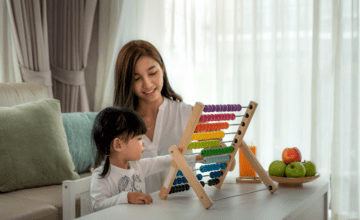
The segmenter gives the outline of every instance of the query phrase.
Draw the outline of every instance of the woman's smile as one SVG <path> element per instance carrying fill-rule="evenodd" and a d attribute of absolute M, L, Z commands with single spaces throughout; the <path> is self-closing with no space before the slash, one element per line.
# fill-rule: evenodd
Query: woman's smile
<path fill-rule="evenodd" d="M 156 87 L 154 89 L 149 91 L 150 92 L 145 92 L 146 95 L 153 95 L 155 93 Z"/>

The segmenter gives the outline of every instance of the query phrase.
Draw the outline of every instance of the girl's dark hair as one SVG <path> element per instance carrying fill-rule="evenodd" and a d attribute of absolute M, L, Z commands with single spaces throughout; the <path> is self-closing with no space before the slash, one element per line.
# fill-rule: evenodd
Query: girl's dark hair
<path fill-rule="evenodd" d="M 167 75 L 165 65 L 161 56 L 157 49 L 150 43 L 146 41 L 140 40 L 134 40 L 136 41 L 131 41 L 124 45 L 120 51 L 117 58 L 115 72 L 115 81 L 114 102 L 114 106 L 123 107 L 131 109 L 136 110 L 138 106 L 138 99 L 133 90 L 134 86 L 134 73 L 136 64 L 140 57 L 144 56 L 148 56 L 152 58 L 158 62 L 162 69 L 163 73 L 163 87 L 161 93 L 164 96 L 170 99 L 182 102 L 182 97 L 174 92 L 170 85 Z"/>
<path fill-rule="evenodd" d="M 113 140 L 117 137 L 126 142 L 126 143 L 132 138 L 136 136 L 145 134 L 147 130 L 144 122 L 140 115 L 134 111 L 130 109 L 114 107 L 108 107 L 99 112 L 95 119 L 92 131 L 92 140 L 95 144 L 97 149 L 97 154 L 95 160 L 95 169 L 99 166 L 104 159 L 105 156 L 110 154 L 110 147 Z M 102 174 L 100 175 L 103 179 L 109 171 L 110 164 L 109 157 L 107 156 Z"/>

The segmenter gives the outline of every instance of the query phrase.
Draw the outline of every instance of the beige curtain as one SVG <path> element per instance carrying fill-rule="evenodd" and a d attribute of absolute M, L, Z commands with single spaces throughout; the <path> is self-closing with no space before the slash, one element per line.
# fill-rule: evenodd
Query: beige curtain
<path fill-rule="evenodd" d="M 89 104 L 86 91 L 84 71 L 86 67 L 91 35 L 97 0 L 49 0 L 48 2 L 50 50 L 50 61 L 51 65 L 53 89 L 54 97 L 60 100 L 62 112 L 89 112 Z"/>
<path fill-rule="evenodd" d="M 40 84 L 44 86 L 48 89 L 49 96 L 53 98 L 50 66 L 49 58 L 48 37 L 47 22 L 46 1 L 34 0 L 30 1 L 20 0 L 7 0 L 8 10 L 12 27 L 13 33 L 19 65 L 21 72 L 23 82 L 31 82 Z"/>

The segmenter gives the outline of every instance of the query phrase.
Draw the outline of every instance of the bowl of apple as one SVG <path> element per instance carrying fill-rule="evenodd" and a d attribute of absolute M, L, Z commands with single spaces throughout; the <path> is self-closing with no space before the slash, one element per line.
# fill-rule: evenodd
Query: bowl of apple
<path fill-rule="evenodd" d="M 304 183 L 310 182 L 320 177 L 320 174 L 316 172 L 316 167 L 314 163 L 310 161 L 305 161 L 301 162 L 301 154 L 298 148 L 294 147 L 295 148 L 285 148 L 282 155 L 282 160 L 276 160 L 271 163 L 268 170 L 270 178 L 274 181 L 277 182 L 279 186 L 290 187 L 302 187 Z"/>

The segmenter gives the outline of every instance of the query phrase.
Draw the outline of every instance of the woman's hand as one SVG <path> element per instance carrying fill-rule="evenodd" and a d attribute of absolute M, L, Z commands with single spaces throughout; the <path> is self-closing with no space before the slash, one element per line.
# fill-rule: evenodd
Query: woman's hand
<path fill-rule="evenodd" d="M 128 203 L 133 204 L 149 204 L 153 203 L 152 197 L 148 194 L 146 194 L 139 192 L 128 192 L 128 197 L 127 195 L 128 201 Z"/>
<path fill-rule="evenodd" d="M 235 158 L 229 169 L 229 171 L 233 171 L 235 167 L 236 163 L 236 159 Z"/>
<path fill-rule="evenodd" d="M 202 161 L 204 158 L 205 157 L 200 154 L 199 154 L 197 155 L 196 156 L 196 161 Z"/>

